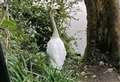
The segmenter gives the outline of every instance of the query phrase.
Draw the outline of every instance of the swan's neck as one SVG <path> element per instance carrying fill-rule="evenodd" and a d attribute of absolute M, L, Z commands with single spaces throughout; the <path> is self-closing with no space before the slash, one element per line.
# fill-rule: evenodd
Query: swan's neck
<path fill-rule="evenodd" d="M 59 37 L 59 35 L 57 27 L 55 22 L 54 17 L 51 13 L 50 16 L 53 28 L 53 32 L 52 37 L 55 38 Z"/>

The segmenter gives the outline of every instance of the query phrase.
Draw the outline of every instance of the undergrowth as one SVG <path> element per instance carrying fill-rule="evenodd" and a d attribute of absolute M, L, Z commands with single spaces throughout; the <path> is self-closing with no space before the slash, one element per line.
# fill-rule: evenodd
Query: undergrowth
<path fill-rule="evenodd" d="M 50 67 L 48 63 L 49 63 L 49 61 L 46 53 L 44 52 L 37 52 L 37 48 L 36 47 L 36 51 L 34 51 L 30 52 L 29 50 L 21 49 L 19 45 L 17 43 L 13 42 L 12 42 L 10 47 L 12 47 L 8 49 L 6 53 L 7 63 L 8 68 L 11 81 L 12 82 L 77 82 L 78 79 L 76 78 L 75 73 L 73 69 L 67 69 L 69 68 L 73 68 L 69 66 L 71 65 L 67 65 L 69 61 L 69 64 L 73 62 L 72 60 L 67 59 L 66 66 L 65 64 L 63 70 L 60 71 L 52 68 L 53 67 Z M 32 44 L 31 46 L 33 46 Z"/>

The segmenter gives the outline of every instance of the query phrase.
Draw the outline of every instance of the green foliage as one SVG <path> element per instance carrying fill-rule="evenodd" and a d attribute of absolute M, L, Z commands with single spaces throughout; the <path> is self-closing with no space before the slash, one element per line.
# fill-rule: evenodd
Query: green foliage
<path fill-rule="evenodd" d="M 69 1 L 60 0 L 56 1 L 53 0 L 49 1 L 43 0 L 45 1 L 39 1 L 39 0 L 35 2 L 42 2 L 40 3 L 35 5 L 32 0 L 29 1 L 25 0 L 13 0 L 11 5 L 10 12 L 14 18 L 19 24 L 23 26 L 26 32 L 29 33 L 29 34 L 33 41 L 35 41 L 39 47 L 40 51 L 46 51 L 46 45 L 50 38 L 52 34 L 52 26 L 49 15 L 49 10 L 50 6 L 54 5 L 56 3 L 55 7 L 56 6 L 58 6 L 55 10 L 55 20 L 57 24 L 57 25 L 60 35 L 64 42 L 67 50 L 68 54 L 72 54 L 70 48 L 71 48 L 70 45 L 70 41 L 73 39 L 68 36 L 67 35 L 65 32 L 65 26 L 67 23 L 67 19 L 69 19 L 70 18 L 69 13 L 68 9 L 69 11 L 70 7 L 71 9 L 72 3 L 70 3 L 68 4 Z"/>
<path fill-rule="evenodd" d="M 1 26 L 2 26 L 12 31 L 15 30 L 16 30 L 17 24 L 16 26 L 16 22 L 10 18 L 11 19 L 4 19 Z"/>
<path fill-rule="evenodd" d="M 10 76 L 11 82 L 76 82 L 76 77 L 73 77 L 74 72 L 65 68 L 69 68 L 71 67 L 64 66 L 64 68 L 62 71 L 57 71 L 59 70 L 54 69 L 48 65 L 48 58 L 45 52 L 46 45 L 51 36 L 52 32 L 51 22 L 49 16 L 49 7 L 47 10 L 46 6 L 50 7 L 48 6 L 50 5 L 42 6 L 46 4 L 42 3 L 39 7 L 34 5 L 32 5 L 32 0 L 12 0 L 11 2 L 9 11 L 12 16 L 8 19 L 7 17 L 2 21 L 1 26 L 4 30 L 5 29 L 9 31 L 9 34 L 4 34 L 4 31 L 0 33 L 0 39 L 6 38 L 3 42 L 7 45 L 6 40 L 7 39 L 9 47 L 3 49 L 6 51 L 6 55 L 5 55 Z M 64 5 L 67 3 L 63 1 L 65 0 L 58 0 L 57 4 L 60 6 L 56 11 L 55 18 L 60 35 L 62 38 L 66 46 L 67 51 L 68 49 L 68 54 L 74 54 L 71 48 L 69 43 L 72 39 L 65 34 L 65 24 L 68 17 L 69 19 L 69 16 L 67 10 L 69 7 Z M 40 51 L 44 51 L 44 52 L 40 52 Z"/>
<path fill-rule="evenodd" d="M 9 70 L 10 78 L 12 82 L 75 82 L 75 80 L 72 76 L 73 72 L 72 72 L 69 70 L 64 70 L 60 71 L 53 69 L 46 63 L 50 62 L 45 60 L 48 60 L 46 54 L 44 52 L 40 52 L 32 51 L 32 53 L 27 50 L 22 50 L 18 44 L 17 42 L 11 40 L 10 44 L 11 44 L 10 48 L 6 54 L 8 68 Z"/>

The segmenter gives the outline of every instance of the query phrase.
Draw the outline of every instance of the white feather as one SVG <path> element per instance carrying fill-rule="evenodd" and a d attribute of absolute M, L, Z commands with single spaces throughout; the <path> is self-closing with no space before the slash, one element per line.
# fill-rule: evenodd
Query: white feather
<path fill-rule="evenodd" d="M 0 4 L 3 4 L 4 2 L 4 0 L 0 0 Z"/>
<path fill-rule="evenodd" d="M 47 53 L 49 56 L 51 64 L 54 68 L 61 69 L 64 63 L 64 62 L 66 55 L 66 51 L 64 45 L 64 44 L 60 38 L 50 38 L 52 39 L 48 42 L 47 47 Z"/>

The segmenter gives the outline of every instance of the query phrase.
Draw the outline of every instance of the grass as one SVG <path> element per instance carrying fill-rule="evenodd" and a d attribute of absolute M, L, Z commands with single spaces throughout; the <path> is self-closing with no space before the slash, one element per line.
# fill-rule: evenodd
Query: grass
<path fill-rule="evenodd" d="M 68 68 L 72 68 L 68 66 L 70 65 L 65 65 L 64 69 L 60 71 L 57 70 L 50 67 L 49 66 L 47 63 L 48 63 L 48 60 L 46 54 L 42 52 L 36 53 L 30 53 L 30 52 L 26 50 L 22 50 L 18 48 L 12 49 L 13 48 L 9 49 L 7 53 L 6 52 L 7 63 L 9 71 L 9 75 L 10 75 L 11 82 L 77 82 L 77 78 L 74 76 L 72 75 L 74 75 L 74 71 L 70 69 L 66 69 Z M 70 62 L 72 61 L 68 61 L 66 62 Z"/>
<path fill-rule="evenodd" d="M 5 54 L 7 64 L 10 77 L 11 82 L 78 82 L 78 81 L 80 82 L 79 79 L 78 69 L 73 69 L 76 68 L 80 65 L 79 57 L 76 56 L 72 54 L 71 56 L 69 55 L 67 55 L 67 60 L 65 62 L 63 69 L 60 71 L 56 70 L 49 66 L 49 63 L 48 58 L 45 52 L 39 52 L 38 49 L 37 45 L 35 43 L 31 43 L 25 38 L 22 42 L 21 38 L 19 41 L 19 37 L 16 37 L 14 36 L 10 38 L 9 43 L 9 48 L 5 50 L 6 56 Z M 21 44 L 24 40 L 27 40 L 29 42 L 25 46 Z"/>

